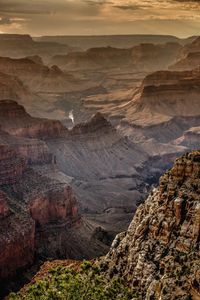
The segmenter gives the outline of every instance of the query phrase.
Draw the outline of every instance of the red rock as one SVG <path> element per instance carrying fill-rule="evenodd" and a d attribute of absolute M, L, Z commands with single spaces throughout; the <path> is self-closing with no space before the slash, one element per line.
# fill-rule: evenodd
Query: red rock
<path fill-rule="evenodd" d="M 26 161 L 22 158 L 11 148 L 9 146 L 0 144 L 0 185 L 3 185 L 16 183 L 25 170 L 26 166 Z"/>
<path fill-rule="evenodd" d="M 28 208 L 30 212 L 31 216 L 36 222 L 38 224 L 42 225 L 50 223 L 54 221 L 59 222 L 66 222 L 69 224 L 73 222 L 73 220 L 77 219 L 78 215 L 77 205 L 76 200 L 70 187 L 62 187 L 58 190 L 55 186 L 55 188 L 35 197 L 29 200 Z"/>
<path fill-rule="evenodd" d="M 6 194 L 1 191 L 0 192 L 0 219 L 5 217 L 9 215 L 10 210 L 8 205 L 7 200 Z"/>

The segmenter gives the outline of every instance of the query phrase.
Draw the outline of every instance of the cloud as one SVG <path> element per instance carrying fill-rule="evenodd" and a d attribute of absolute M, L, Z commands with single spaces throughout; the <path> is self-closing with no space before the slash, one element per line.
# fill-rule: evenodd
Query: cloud
<path fill-rule="evenodd" d="M 138 33 L 160 32 L 161 28 L 163 32 L 172 32 L 172 26 L 169 26 L 170 20 L 173 22 L 174 34 L 188 34 L 188 32 L 195 35 L 199 31 L 200 25 L 200 16 L 198 7 L 200 0 L 55 0 L 0 0 L 0 19 L 1 31 L 5 32 L 26 33 L 31 33 L 32 35 L 47 34 L 81 34 Z M 155 27 L 151 24 L 154 21 Z M 180 24 L 183 24 L 181 29 Z M 164 20 L 167 20 L 165 24 Z"/>
<path fill-rule="evenodd" d="M 101 5 L 99 6 L 104 5 L 114 4 L 114 2 L 103 0 L 99 1 L 91 0 L 84 0 L 85 3 L 91 5 Z"/>
<path fill-rule="evenodd" d="M 200 0 L 174 0 L 174 1 L 182 3 L 195 3 L 200 4 Z"/>
<path fill-rule="evenodd" d="M 123 10 L 137 10 L 143 8 L 141 6 L 137 5 L 113 5 L 114 8 L 117 8 Z"/>

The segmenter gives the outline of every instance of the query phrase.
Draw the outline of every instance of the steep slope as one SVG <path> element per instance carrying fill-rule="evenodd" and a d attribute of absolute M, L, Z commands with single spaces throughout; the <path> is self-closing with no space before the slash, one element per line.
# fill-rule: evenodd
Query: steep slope
<path fill-rule="evenodd" d="M 107 269 L 107 274 L 112 277 L 115 273 L 123 277 L 128 281 L 137 294 L 137 299 L 158 299 L 163 300 L 174 299 L 199 299 L 200 291 L 200 282 L 199 265 L 200 261 L 199 248 L 200 226 L 200 196 L 199 192 L 200 186 L 200 152 L 196 151 L 186 155 L 176 161 L 172 169 L 161 177 L 159 186 L 138 209 L 130 226 L 127 232 L 119 234 L 113 243 L 110 251 L 102 261 L 102 266 Z"/>
<path fill-rule="evenodd" d="M 173 160 L 176 155 L 185 151 L 184 147 L 175 146 L 167 147 L 163 147 L 159 154 L 149 150 L 142 145 L 131 142 L 129 139 L 121 135 L 99 112 L 89 122 L 77 125 L 73 129 L 68 132 L 64 138 L 52 139 L 46 141 L 52 153 L 56 156 L 58 166 L 64 173 L 73 178 L 72 185 L 81 206 L 82 211 L 87 218 L 112 234 L 127 226 L 132 213 L 135 209 L 138 202 L 142 200 L 148 189 L 157 179 L 163 171 L 162 167 L 168 167 L 169 161 Z M 155 162 L 162 161 L 160 165 Z"/>
<path fill-rule="evenodd" d="M 188 54 L 191 53 L 195 53 L 200 51 L 200 37 L 198 37 L 195 39 L 190 43 L 186 44 L 183 48 L 181 52 L 181 56 L 183 57 Z"/>
<path fill-rule="evenodd" d="M 200 66 L 200 51 L 198 52 L 192 52 L 188 53 L 185 57 L 181 59 L 177 62 L 171 66 L 170 65 L 169 70 L 174 70 L 181 71 L 192 70 Z"/>
<path fill-rule="evenodd" d="M 200 36 L 193 41 L 192 42 L 185 45 L 177 56 L 177 61 L 168 68 L 171 70 L 175 70 L 180 71 L 191 70 L 197 68 L 200 64 Z"/>

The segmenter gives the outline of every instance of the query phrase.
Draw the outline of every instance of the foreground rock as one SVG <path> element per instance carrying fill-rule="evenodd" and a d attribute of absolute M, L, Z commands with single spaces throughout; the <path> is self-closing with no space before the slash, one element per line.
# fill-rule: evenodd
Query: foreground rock
<path fill-rule="evenodd" d="M 155 189 L 145 202 L 139 207 L 127 232 L 119 234 L 113 243 L 110 251 L 102 261 L 102 265 L 107 269 L 107 273 L 112 277 L 115 273 L 125 278 L 130 284 L 138 295 L 136 299 L 158 299 L 163 300 L 174 299 L 199 299 L 200 291 L 200 276 L 199 272 L 200 268 L 199 240 L 200 234 L 200 196 L 199 192 L 200 186 L 200 150 L 186 155 L 176 161 L 172 169 L 168 171 L 165 175 L 161 177 L 159 188 Z"/>

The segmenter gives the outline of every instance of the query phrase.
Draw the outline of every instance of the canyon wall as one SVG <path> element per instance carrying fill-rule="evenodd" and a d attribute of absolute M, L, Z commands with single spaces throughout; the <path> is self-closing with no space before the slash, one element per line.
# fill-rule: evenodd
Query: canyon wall
<path fill-rule="evenodd" d="M 137 299 L 152 299 L 169 300 L 186 299 L 190 295 L 191 299 L 197 299 L 191 296 L 199 295 L 200 289 L 199 263 L 200 211 L 199 197 L 200 179 L 200 152 L 196 151 L 185 155 L 176 161 L 172 169 L 165 173 L 160 179 L 160 184 L 158 188 L 153 191 L 145 202 L 138 208 L 133 220 L 129 227 L 128 231 L 118 235 L 113 243 L 110 251 L 106 257 L 102 260 L 102 267 L 107 268 L 109 276 L 116 274 L 126 279 L 135 291 L 137 295 Z"/>

